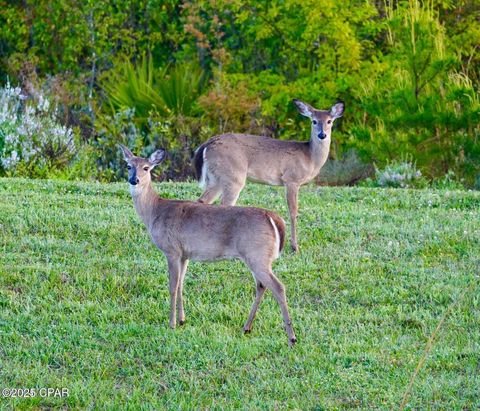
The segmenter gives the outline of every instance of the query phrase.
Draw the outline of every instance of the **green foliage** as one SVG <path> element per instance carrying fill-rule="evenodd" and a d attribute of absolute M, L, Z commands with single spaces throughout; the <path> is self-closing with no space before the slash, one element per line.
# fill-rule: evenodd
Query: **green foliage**
<path fill-rule="evenodd" d="M 197 100 L 204 90 L 205 78 L 203 71 L 199 68 L 191 64 L 178 64 L 173 67 L 168 66 L 164 68 L 156 78 L 156 82 L 155 87 L 157 87 L 162 98 L 164 105 L 168 112 L 177 116 L 190 116 L 195 113 Z"/>
<path fill-rule="evenodd" d="M 453 190 L 459 190 L 464 188 L 464 186 L 461 181 L 458 180 L 453 171 L 448 171 L 443 178 L 439 178 L 434 182 L 433 187 L 440 189 Z"/>
<path fill-rule="evenodd" d="M 104 174 L 110 172 L 112 180 L 118 179 L 124 171 L 124 160 L 118 149 L 118 142 L 145 154 L 157 147 L 165 147 L 169 153 L 165 175 L 169 178 L 184 178 L 191 174 L 190 159 L 193 151 L 207 136 L 204 131 L 210 129 L 201 125 L 201 119 L 194 117 L 200 110 L 197 102 L 206 85 L 204 72 L 198 67 L 192 64 L 167 65 L 164 69 L 155 69 L 151 58 L 143 58 L 139 64 L 135 65 L 127 61 L 111 72 L 104 85 L 112 110 L 108 113 L 97 116 L 96 125 L 98 132 L 94 145 L 103 152 L 98 161 L 99 167 Z"/>
<path fill-rule="evenodd" d="M 442 178 L 450 169 L 470 187 L 480 178 L 480 136 L 479 79 L 480 9 L 478 2 L 470 0 L 380 2 L 353 0 L 339 2 L 320 0 L 227 1 L 223 2 L 158 0 L 86 1 L 78 4 L 63 0 L 29 2 L 3 2 L 0 8 L 0 23 L 5 29 L 0 32 L 0 80 L 15 78 L 29 95 L 32 83 L 37 89 L 46 85 L 62 97 L 62 122 L 80 127 L 84 141 L 91 146 L 105 140 L 104 127 L 116 110 L 136 109 L 134 120 L 142 133 L 149 133 L 149 119 L 160 124 L 171 124 L 168 145 L 182 145 L 185 153 L 206 136 L 197 131 L 201 128 L 212 132 L 241 131 L 266 134 L 276 138 L 304 140 L 308 138 L 308 122 L 299 116 L 291 102 L 293 98 L 300 98 L 323 110 L 340 98 L 346 102 L 346 112 L 333 134 L 332 158 L 339 159 L 352 149 L 356 150 L 363 162 L 383 167 L 391 161 L 410 154 L 428 179 Z M 114 145 L 118 139 L 112 133 L 109 145 Z M 179 135 L 187 123 L 190 131 Z M 153 137 L 145 136 L 141 140 L 151 141 Z M 186 170 L 185 164 L 174 169 Z M 117 168 L 111 175 L 120 175 Z"/>
<path fill-rule="evenodd" d="M 125 172 L 125 165 L 124 158 L 119 148 L 118 144 L 122 144 L 130 148 L 132 151 L 137 152 L 143 147 L 148 146 L 150 142 L 145 134 L 141 130 L 136 121 L 135 109 L 125 109 L 117 112 L 112 116 L 106 115 L 97 117 L 96 127 L 98 131 L 97 137 L 93 144 L 96 147 L 98 154 L 96 161 L 100 173 L 106 177 L 110 181 L 118 180 Z"/>
<path fill-rule="evenodd" d="M 472 184 L 474 177 L 480 170 L 479 117 L 478 90 L 465 73 L 458 72 L 453 68 L 459 65 L 455 55 L 447 52 L 444 29 L 430 6 L 413 1 L 409 5 L 389 11 L 388 28 L 390 49 L 373 68 L 372 74 L 365 81 L 358 95 L 358 100 L 363 110 L 362 117 L 357 117 L 355 126 L 351 130 L 353 146 L 362 154 L 363 158 L 384 166 L 389 161 L 407 154 L 413 156 L 418 164 L 430 178 L 443 175 L 450 169 L 468 177 L 468 182 Z"/>
<path fill-rule="evenodd" d="M 148 135 L 151 139 L 151 144 L 147 148 L 149 155 L 155 148 L 162 147 L 167 150 L 167 159 L 164 167 L 162 167 L 162 177 L 169 180 L 180 179 L 185 179 L 192 176 L 193 172 L 191 161 L 194 151 L 201 143 L 213 135 L 212 129 L 204 123 L 202 118 L 179 116 L 172 116 L 166 119 L 154 117 L 150 120 Z"/>
<path fill-rule="evenodd" d="M 134 117 L 136 121 L 144 125 L 153 111 L 164 116 L 175 115 L 187 116 L 194 113 L 196 101 L 203 90 L 204 80 L 204 75 L 201 69 L 190 64 L 167 66 L 162 69 L 154 68 L 152 58 L 143 58 L 139 64 L 135 65 L 128 61 L 118 65 L 116 69 L 112 71 L 104 84 L 104 89 L 113 108 L 118 110 L 135 109 Z"/>
<path fill-rule="evenodd" d="M 448 314 L 417 377 L 406 408 L 411 409 L 479 410 L 480 291 L 477 277 L 480 240 L 480 192 L 312 187 L 301 188 L 299 224 L 301 255 L 284 251 L 272 268 L 285 285 L 298 342 L 293 350 L 288 347 L 278 304 L 267 291 L 250 334 L 244 336 L 241 329 L 256 292 L 252 277 L 242 262 L 190 263 L 184 285 L 186 324 L 172 331 L 168 326 L 169 300 L 166 260 L 152 243 L 135 213 L 126 181 L 117 184 L 75 183 L 0 178 L 0 298 L 1 350 L 0 387 L 67 387 L 70 395 L 65 398 L 1 398 L 3 409 L 94 409 L 99 407 L 115 409 L 181 409 L 397 409 L 428 339 L 451 304 L 457 303 Z M 288 216 L 283 189 L 251 184 L 242 193 L 240 204 L 266 207 Z M 164 197 L 190 200 L 201 194 L 196 183 L 163 183 L 155 187 Z"/>
<path fill-rule="evenodd" d="M 21 2 L 1 2 L 0 23 L 3 29 L 0 33 L 1 54 L 0 63 L 0 79 L 4 80 L 6 74 L 18 74 L 11 69 L 21 70 L 32 61 L 32 57 L 37 57 L 37 69 L 39 74 L 46 75 L 61 72 L 69 72 L 75 75 L 87 75 L 89 83 L 96 80 L 97 74 L 109 69 L 116 61 L 148 53 L 163 64 L 171 60 L 171 49 L 182 40 L 179 6 L 178 2 L 173 0 L 123 0 L 116 2 L 104 0 L 89 0 L 78 2 L 63 0 L 36 1 L 28 0 Z"/>
<path fill-rule="evenodd" d="M 109 100 L 114 110 L 134 110 L 134 117 L 141 123 L 145 123 L 147 120 L 151 111 L 161 111 L 165 112 L 163 99 L 157 91 L 154 85 L 154 67 L 151 59 L 144 58 L 136 67 L 130 61 L 126 61 L 118 66 L 111 74 L 108 80 L 104 83 L 104 88 L 108 96 Z"/>
<path fill-rule="evenodd" d="M 198 118 L 172 115 L 166 118 L 152 112 L 143 127 L 138 125 L 138 118 L 133 108 L 120 111 L 117 111 L 113 116 L 107 115 L 97 118 L 98 137 L 93 144 L 98 153 L 96 160 L 98 167 L 98 172 L 102 179 L 107 179 L 112 182 L 121 178 L 125 171 L 125 162 L 122 154 L 118 147 L 119 143 L 126 145 L 135 153 L 139 155 L 148 156 L 156 148 L 166 148 L 168 156 L 163 169 L 163 177 L 169 179 L 179 178 L 184 179 L 192 174 L 190 162 L 194 149 L 212 133 L 211 129 L 205 126 Z"/>
<path fill-rule="evenodd" d="M 257 93 L 252 90 L 252 85 L 248 83 L 248 79 L 244 76 L 239 75 L 233 76 L 229 76 L 221 72 L 217 72 L 214 83 L 210 90 L 200 98 L 199 103 L 205 114 L 205 118 L 215 129 L 218 133 L 235 132 L 246 132 L 254 134 L 271 134 L 262 125 L 262 120 L 260 110 L 260 100 Z"/>

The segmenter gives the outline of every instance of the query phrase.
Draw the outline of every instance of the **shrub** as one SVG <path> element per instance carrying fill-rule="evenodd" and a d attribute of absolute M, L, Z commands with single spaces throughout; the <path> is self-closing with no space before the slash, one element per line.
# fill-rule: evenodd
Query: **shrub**
<path fill-rule="evenodd" d="M 151 110 L 163 110 L 164 104 L 161 96 L 156 90 L 154 86 L 154 70 L 152 60 L 143 59 L 141 63 L 136 66 L 127 60 L 117 68 L 109 73 L 107 80 L 103 82 L 103 87 L 107 94 L 110 105 L 114 111 L 123 111 L 135 107 L 135 112 L 133 112 L 139 122 L 146 122 Z"/>
<path fill-rule="evenodd" d="M 4 88 L 0 88 L 0 152 L 1 168 L 4 174 L 11 175 L 21 175 L 33 177 L 44 177 L 49 169 L 62 169 L 68 164 L 75 152 L 74 138 L 75 134 L 73 129 L 61 124 L 57 120 L 57 107 L 51 103 L 49 98 L 40 93 L 34 98 L 30 98 L 23 93 L 19 87 L 12 87 L 8 81 Z"/>
<path fill-rule="evenodd" d="M 165 119 L 160 117 L 152 116 L 149 122 L 149 146 L 145 147 L 149 155 L 155 148 L 162 147 L 167 150 L 167 159 L 163 168 L 162 166 L 162 178 L 171 179 L 185 179 L 193 176 L 193 170 L 191 165 L 191 161 L 194 151 L 203 141 L 212 136 L 213 132 L 211 128 L 205 123 L 202 118 L 187 117 L 179 115 Z"/>
<path fill-rule="evenodd" d="M 427 186 L 427 181 L 422 175 L 421 171 L 416 169 L 415 163 L 406 160 L 404 161 L 394 161 L 390 163 L 382 170 L 376 169 L 375 172 L 376 184 L 381 187 L 390 187 L 405 188 L 414 187 L 418 188 Z"/>
<path fill-rule="evenodd" d="M 432 183 L 432 187 L 440 189 L 456 190 L 460 190 L 465 188 L 465 187 L 462 182 L 462 180 L 458 180 L 455 174 L 452 170 L 449 170 L 445 175 L 443 178 L 434 180 Z"/>
<path fill-rule="evenodd" d="M 184 179 L 193 175 L 191 167 L 191 159 L 194 149 L 204 140 L 212 134 L 211 128 L 204 125 L 201 118 L 186 117 L 181 115 L 162 116 L 154 112 L 150 114 L 144 127 L 139 127 L 135 121 L 135 109 L 127 109 L 117 112 L 113 116 L 107 115 L 97 118 L 97 128 L 98 132 L 94 144 L 98 154 L 97 158 L 98 170 L 103 180 L 113 181 L 121 179 L 125 174 L 125 163 L 118 147 L 118 142 L 128 146 L 135 154 L 147 156 L 156 148 L 162 147 L 167 150 L 168 156 L 162 168 L 162 178 L 171 179 Z"/>
<path fill-rule="evenodd" d="M 215 85 L 204 95 L 200 97 L 199 104 L 204 111 L 207 120 L 211 123 L 218 133 L 235 132 L 241 132 L 265 134 L 271 134 L 261 126 L 260 115 L 260 98 L 255 92 L 249 89 L 249 85 L 244 80 L 232 78 L 222 73 L 218 73 Z"/>
<path fill-rule="evenodd" d="M 340 159 L 329 159 L 322 168 L 316 180 L 317 184 L 322 185 L 336 186 L 343 185 L 353 185 L 365 179 L 373 174 L 374 170 L 372 165 L 363 163 L 357 154 L 354 150 L 350 150 Z"/>
<path fill-rule="evenodd" d="M 114 115 L 109 115 L 97 116 L 95 127 L 97 131 L 96 137 L 93 143 L 99 154 L 96 159 L 98 167 L 98 171 L 109 181 L 114 181 L 119 179 L 124 175 L 125 167 L 123 156 L 118 147 L 119 143 L 123 144 L 128 147 L 134 152 L 136 152 L 145 145 L 144 136 L 140 129 L 135 122 L 135 109 L 130 109 L 118 110 Z"/>

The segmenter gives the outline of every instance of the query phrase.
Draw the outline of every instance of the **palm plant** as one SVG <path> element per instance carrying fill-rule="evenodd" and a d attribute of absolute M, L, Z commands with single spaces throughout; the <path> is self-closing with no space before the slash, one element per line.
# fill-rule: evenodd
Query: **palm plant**
<path fill-rule="evenodd" d="M 144 58 L 136 67 L 128 60 L 119 66 L 118 69 L 113 71 L 103 87 L 107 94 L 111 105 L 115 111 L 134 108 L 136 119 L 142 122 L 146 121 L 151 111 L 155 110 L 161 113 L 165 111 L 162 97 L 155 91 L 154 82 L 154 70 L 152 60 Z"/>
<path fill-rule="evenodd" d="M 195 66 L 187 64 L 174 66 L 168 65 L 161 69 L 155 69 L 152 60 L 144 57 L 139 64 L 135 65 L 128 61 L 120 65 L 118 69 L 113 71 L 103 87 L 107 94 L 114 110 L 135 108 L 135 120 L 144 124 L 149 117 L 151 112 L 155 112 L 163 116 L 167 116 L 172 114 L 188 116 L 194 113 L 196 106 L 196 101 L 202 92 L 205 83 L 202 70 Z"/>
<path fill-rule="evenodd" d="M 158 89 L 159 93 L 164 101 L 165 108 L 177 115 L 192 115 L 196 108 L 195 103 L 200 95 L 201 95 L 205 85 L 203 72 L 198 66 L 183 64 L 185 65 L 175 65 L 172 69 L 168 66 L 158 74 L 155 85 Z"/>

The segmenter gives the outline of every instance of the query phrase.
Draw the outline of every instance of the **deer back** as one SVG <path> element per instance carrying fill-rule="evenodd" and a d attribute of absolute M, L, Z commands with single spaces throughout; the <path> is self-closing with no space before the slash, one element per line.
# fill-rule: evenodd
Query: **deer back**
<path fill-rule="evenodd" d="M 153 221 L 147 225 L 152 239 L 157 246 L 167 254 L 176 254 L 192 260 L 203 261 L 237 257 L 250 259 L 255 257 L 262 258 L 275 259 L 283 247 L 285 231 L 285 225 L 282 219 L 274 213 L 266 210 L 250 207 L 237 207 L 215 206 L 186 201 L 161 200 L 153 213 Z"/>
<path fill-rule="evenodd" d="M 262 136 L 242 134 L 226 134 L 213 137 L 201 146 L 195 153 L 194 161 L 197 177 L 200 182 L 206 169 L 218 179 L 235 177 L 235 174 L 246 175 L 248 179 L 273 185 L 283 185 L 286 180 L 297 180 L 303 183 L 314 177 L 323 164 L 324 158 L 317 162 L 312 160 L 310 142 L 284 141 Z"/>

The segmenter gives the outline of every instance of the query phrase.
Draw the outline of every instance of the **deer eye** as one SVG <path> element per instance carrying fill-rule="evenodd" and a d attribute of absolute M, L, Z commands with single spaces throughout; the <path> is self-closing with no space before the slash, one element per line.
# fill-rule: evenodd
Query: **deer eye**
<path fill-rule="evenodd" d="M 327 123 L 327 124 L 331 124 L 332 122 L 332 120 L 328 120 Z"/>
<path fill-rule="evenodd" d="M 127 165 L 127 169 L 130 170 L 132 167 L 129 165 Z"/>
<path fill-rule="evenodd" d="M 146 172 L 147 170 L 148 172 L 149 168 L 148 166 L 144 166 L 143 168 Z"/>
<path fill-rule="evenodd" d="M 316 120 L 312 120 L 312 123 L 315 125 L 317 125 L 318 121 Z"/>

